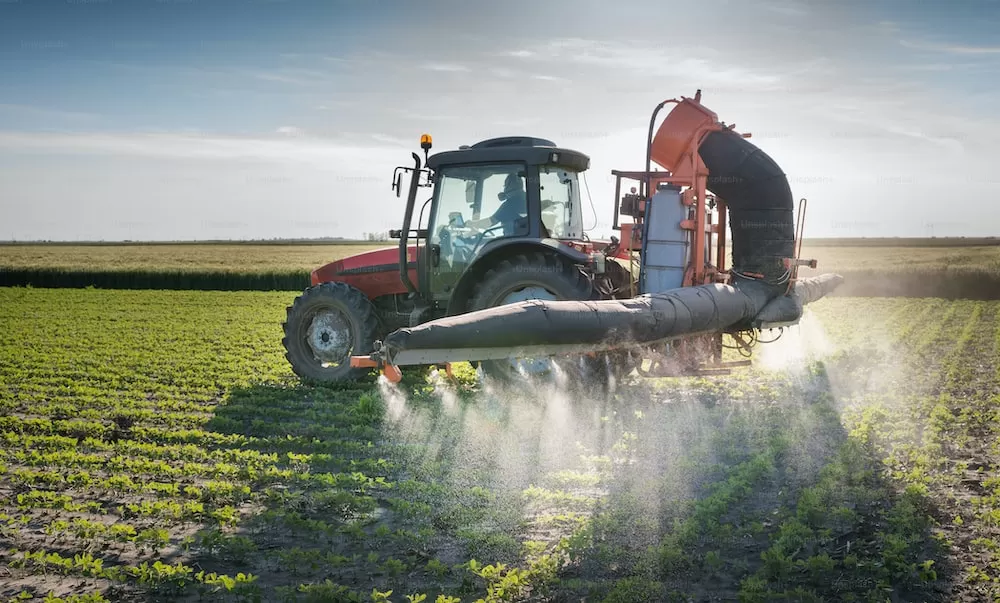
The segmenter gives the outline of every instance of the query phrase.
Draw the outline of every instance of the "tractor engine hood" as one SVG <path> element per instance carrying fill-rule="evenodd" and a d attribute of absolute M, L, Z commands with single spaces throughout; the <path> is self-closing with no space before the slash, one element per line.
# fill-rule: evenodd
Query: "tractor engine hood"
<path fill-rule="evenodd" d="M 384 247 L 343 258 L 329 263 L 312 271 L 310 279 L 313 286 L 327 282 L 344 282 L 359 289 L 370 298 L 393 294 L 405 293 L 406 290 L 399 277 L 399 258 L 398 247 Z M 408 246 L 408 268 L 412 278 L 416 283 L 416 246 Z"/>

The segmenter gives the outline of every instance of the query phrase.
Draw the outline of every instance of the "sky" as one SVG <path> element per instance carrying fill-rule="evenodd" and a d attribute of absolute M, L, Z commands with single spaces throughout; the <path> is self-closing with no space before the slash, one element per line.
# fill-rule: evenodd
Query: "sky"
<path fill-rule="evenodd" d="M 483 2 L 472 0 L 61 0 L 0 0 L 0 240 L 176 240 L 356 236 L 400 227 L 404 203 L 390 189 L 393 167 L 408 164 L 423 132 L 434 136 L 434 152 L 496 136 L 529 134 L 590 155 L 585 224 L 593 238 L 609 235 L 614 188 L 611 169 L 642 170 L 649 115 L 659 101 L 702 92 L 702 103 L 744 132 L 785 170 L 796 198 L 809 198 L 806 237 L 1000 236 L 1000 0 L 911 1 L 701 0 L 697 2 L 562 0 Z"/>

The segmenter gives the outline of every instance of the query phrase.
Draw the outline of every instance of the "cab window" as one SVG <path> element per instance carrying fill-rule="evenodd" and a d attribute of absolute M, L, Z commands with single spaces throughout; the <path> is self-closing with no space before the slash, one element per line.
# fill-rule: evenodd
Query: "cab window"
<path fill-rule="evenodd" d="M 505 164 L 451 167 L 442 168 L 437 175 L 435 208 L 428 242 L 434 249 L 435 258 L 431 263 L 435 289 L 453 284 L 486 243 L 497 238 L 524 235 L 529 232 L 525 183 L 526 168 L 523 164 L 509 163 Z"/>

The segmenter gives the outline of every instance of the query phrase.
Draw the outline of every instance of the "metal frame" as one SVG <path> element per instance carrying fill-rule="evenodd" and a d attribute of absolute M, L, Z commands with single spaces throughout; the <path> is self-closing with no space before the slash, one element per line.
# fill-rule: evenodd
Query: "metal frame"
<path fill-rule="evenodd" d="M 625 178 L 639 181 L 642 185 L 641 194 L 643 206 L 652 202 L 655 191 L 663 183 L 675 185 L 682 188 L 682 201 L 695 215 L 681 222 L 680 227 L 689 232 L 689 251 L 683 286 L 691 286 L 716 283 L 728 284 L 730 279 L 726 263 L 726 234 L 728 213 L 725 201 L 708 193 L 707 184 L 709 172 L 697 152 L 703 141 L 710 133 L 727 129 L 723 124 L 716 122 L 698 128 L 690 139 L 682 158 L 689 162 L 689 175 L 679 176 L 668 171 L 651 171 L 654 125 L 659 111 L 668 104 L 679 104 L 683 99 L 669 99 L 658 104 L 651 116 L 647 141 L 646 171 L 626 171 L 612 170 L 612 175 L 616 177 L 613 227 L 624 232 L 617 258 L 630 260 L 630 273 L 635 271 L 636 253 L 641 253 L 641 237 L 644 213 L 633 217 L 632 224 L 619 224 L 621 191 L 621 180 Z M 680 374 L 703 374 L 707 371 L 725 371 L 731 365 L 722 365 L 723 333 L 691 335 L 677 342 L 675 354 L 679 356 L 680 363 L 688 368 Z M 700 338 L 703 345 L 707 338 L 711 354 L 708 362 L 701 361 L 698 342 Z M 714 206 L 718 220 L 713 224 L 710 204 Z M 692 100 L 700 103 L 700 89 Z M 633 280 L 631 294 L 636 295 Z M 671 370 L 672 375 L 678 374 L 676 370 Z M 715 258 L 711 257 L 714 246 Z"/>

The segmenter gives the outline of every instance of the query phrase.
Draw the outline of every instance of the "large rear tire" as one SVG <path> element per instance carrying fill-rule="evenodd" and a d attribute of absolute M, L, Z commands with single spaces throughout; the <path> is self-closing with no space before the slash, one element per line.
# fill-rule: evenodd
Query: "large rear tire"
<path fill-rule="evenodd" d="M 555 255 L 540 253 L 523 253 L 506 258 L 487 271 L 474 289 L 470 307 L 473 311 L 531 299 L 572 300 L 586 300 L 592 297 L 592 285 L 590 279 L 577 267 Z M 549 377 L 552 372 L 551 360 L 546 359 L 483 360 L 480 365 L 485 375 L 503 383 L 519 382 L 532 377 Z"/>
<path fill-rule="evenodd" d="M 286 320 L 283 324 L 285 355 L 296 375 L 305 380 L 328 383 L 363 379 L 372 369 L 351 368 L 350 355 L 366 355 L 372 352 L 374 342 L 378 337 L 378 323 L 372 303 L 361 291 L 345 283 L 329 282 L 306 289 L 286 310 Z"/>

